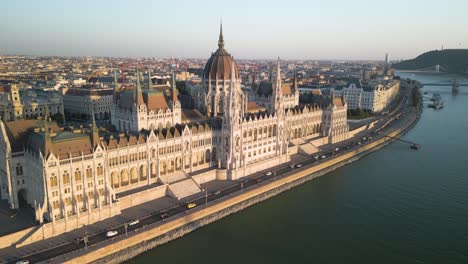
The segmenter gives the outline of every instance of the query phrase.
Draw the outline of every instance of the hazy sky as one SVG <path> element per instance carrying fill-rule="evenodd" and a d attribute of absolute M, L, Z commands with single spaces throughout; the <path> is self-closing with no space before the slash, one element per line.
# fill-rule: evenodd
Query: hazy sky
<path fill-rule="evenodd" d="M 151 0 L 39 0 L 0 0 L 0 54 L 61 55 L 83 56 L 172 57 L 207 58 L 217 47 L 219 21 L 222 16 L 226 49 L 237 58 L 274 58 L 278 56 L 287 59 L 383 59 L 386 52 L 390 53 L 391 59 L 410 58 L 429 50 L 440 49 L 443 44 L 445 48 L 468 48 L 468 0 L 395 0 L 391 1 L 369 0 L 225 0 Z"/>

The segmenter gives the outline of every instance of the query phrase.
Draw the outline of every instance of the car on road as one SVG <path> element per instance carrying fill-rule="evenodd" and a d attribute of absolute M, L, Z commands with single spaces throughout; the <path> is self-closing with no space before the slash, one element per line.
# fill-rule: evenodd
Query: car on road
<path fill-rule="evenodd" d="M 269 171 L 264 174 L 267 176 L 271 176 L 272 174 L 273 173 Z"/>
<path fill-rule="evenodd" d="M 218 195 L 222 192 L 220 190 L 216 190 L 218 191 L 214 192 L 214 195 Z"/>
<path fill-rule="evenodd" d="M 16 264 L 29 264 L 29 261 L 27 260 L 20 260 L 22 261 L 17 261 Z"/>
<path fill-rule="evenodd" d="M 74 239 L 74 243 L 77 244 L 81 244 L 79 243 L 83 242 L 83 238 L 82 237 L 78 237 Z"/>
<path fill-rule="evenodd" d="M 358 145 L 362 145 L 361 144 L 360 140 L 359 142 L 357 142 Z"/>
<path fill-rule="evenodd" d="M 110 238 L 111 237 L 118 235 L 118 231 L 112 230 L 110 232 L 109 230 L 106 234 L 106 237 Z"/>
<path fill-rule="evenodd" d="M 335 150 L 335 152 L 339 151 L 339 148 L 337 148 L 339 147 L 335 148 L 334 152 Z"/>
<path fill-rule="evenodd" d="M 164 219 L 170 216 L 168 215 L 170 214 L 164 213 L 162 215 L 161 213 L 161 218 Z"/>
<path fill-rule="evenodd" d="M 297 163 L 296 168 L 301 168 L 302 166 L 302 164 L 298 164 Z"/>
<path fill-rule="evenodd" d="M 141 221 L 137 220 L 134 220 L 128 223 L 129 226 L 133 226 L 139 223 Z"/>
<path fill-rule="evenodd" d="M 326 155 L 322 155 L 321 158 L 322 159 L 326 158 Z"/>
<path fill-rule="evenodd" d="M 195 207 L 198 205 L 195 203 L 190 203 L 188 204 L 187 205 L 187 209 L 190 209 Z"/>

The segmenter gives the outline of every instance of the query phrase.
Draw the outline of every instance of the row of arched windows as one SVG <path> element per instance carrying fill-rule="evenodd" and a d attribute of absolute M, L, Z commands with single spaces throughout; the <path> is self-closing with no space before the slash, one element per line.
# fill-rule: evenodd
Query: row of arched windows
<path fill-rule="evenodd" d="M 143 160 L 147 158 L 147 153 L 145 152 L 139 152 L 137 153 L 132 153 L 118 157 L 109 158 L 109 166 L 115 166 L 120 164 L 124 164 L 129 162 L 133 162 L 139 160 Z M 98 174 L 99 176 L 99 171 Z"/>
<path fill-rule="evenodd" d="M 62 184 L 70 184 L 71 179 L 69 173 L 65 170 L 62 177 Z M 81 170 L 77 169 L 74 173 L 74 178 L 75 182 L 83 181 L 82 180 L 82 175 Z M 54 173 L 50 178 L 50 185 L 51 187 L 55 187 L 58 185 L 58 181 L 57 176 L 56 177 Z M 93 171 L 92 169 L 89 165 L 86 171 L 86 176 L 88 179 L 93 177 Z M 99 177 L 103 176 L 103 169 L 102 165 L 99 164 L 97 167 L 97 176 Z"/>
<path fill-rule="evenodd" d="M 251 129 L 244 131 L 243 136 L 243 138 L 252 138 L 252 136 L 254 141 L 255 141 L 259 138 L 263 138 L 275 136 L 277 135 L 277 125 L 275 124 L 273 125 L 267 126 Z"/>

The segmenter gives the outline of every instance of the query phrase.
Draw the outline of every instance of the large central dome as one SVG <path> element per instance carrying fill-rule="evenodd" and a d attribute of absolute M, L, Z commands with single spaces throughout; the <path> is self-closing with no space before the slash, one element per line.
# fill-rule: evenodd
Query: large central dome
<path fill-rule="evenodd" d="M 231 65 L 234 61 L 235 76 L 238 80 L 238 70 L 237 65 L 232 57 L 224 48 L 224 42 L 222 30 L 222 26 L 221 24 L 218 45 L 218 49 L 212 54 L 210 58 L 207 62 L 204 69 L 203 76 L 204 79 L 207 80 L 211 78 L 211 80 L 227 80 L 231 78 Z"/>

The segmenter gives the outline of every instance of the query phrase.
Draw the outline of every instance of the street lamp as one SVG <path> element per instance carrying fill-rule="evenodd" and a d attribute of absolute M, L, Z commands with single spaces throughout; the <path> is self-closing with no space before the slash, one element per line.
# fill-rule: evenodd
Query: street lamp
<path fill-rule="evenodd" d="M 85 234 L 83 238 L 83 241 L 85 245 L 85 250 L 87 250 L 88 236 L 87 232 L 85 232 Z"/>

